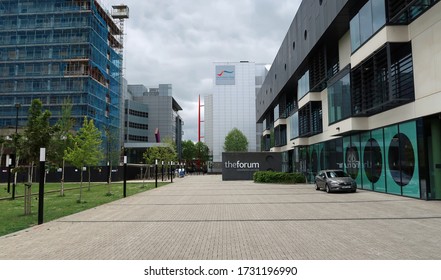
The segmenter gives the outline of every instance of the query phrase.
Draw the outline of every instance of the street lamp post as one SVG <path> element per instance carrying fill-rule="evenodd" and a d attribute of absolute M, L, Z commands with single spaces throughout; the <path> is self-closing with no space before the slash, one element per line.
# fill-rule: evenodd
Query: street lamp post
<path fill-rule="evenodd" d="M 17 151 L 18 125 L 18 120 L 19 110 L 21 106 L 20 102 L 15 104 L 16 112 L 15 136 L 14 143 L 15 147 L 14 164 L 15 169 L 17 166 Z M 15 198 L 16 180 L 17 173 L 15 173 L 12 185 L 12 200 L 16 199 Z"/>
<path fill-rule="evenodd" d="M 38 223 L 40 226 L 43 222 L 44 213 L 43 215 L 44 208 L 44 190 L 45 182 L 44 184 L 45 170 L 46 152 L 46 148 L 40 148 L 40 177 L 39 184 L 38 213 Z"/>
<path fill-rule="evenodd" d="M 156 158 L 155 163 L 155 188 L 157 188 L 158 182 L 157 184 L 158 180 L 158 161 Z"/>
<path fill-rule="evenodd" d="M 7 192 L 10 193 L 10 189 L 11 173 L 11 166 L 12 162 L 11 158 L 7 158 L 7 173 L 8 177 L 7 188 Z"/>
<path fill-rule="evenodd" d="M 16 136 L 18 132 L 18 119 L 19 109 L 21 106 L 21 104 L 20 103 L 16 103 L 15 105 L 16 109 L 16 121 L 15 132 Z"/>
<path fill-rule="evenodd" d="M 127 157 L 128 156 L 124 155 L 124 167 L 123 171 L 124 169 L 123 180 L 123 196 L 126 197 L 126 189 L 127 173 Z"/>
<path fill-rule="evenodd" d="M 161 166 L 162 181 L 164 181 L 164 161 L 160 162 L 162 163 Z"/>
<path fill-rule="evenodd" d="M 171 161 L 170 166 L 170 173 L 171 183 L 173 183 L 174 170 L 173 165 L 174 167 L 174 163 L 175 162 Z"/>

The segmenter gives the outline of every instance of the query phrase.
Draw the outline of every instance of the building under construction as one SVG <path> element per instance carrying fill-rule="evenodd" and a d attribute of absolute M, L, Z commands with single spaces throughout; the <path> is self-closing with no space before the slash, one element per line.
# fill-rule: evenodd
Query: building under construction
<path fill-rule="evenodd" d="M 63 103 L 68 99 L 73 103 L 72 115 L 76 120 L 76 127 L 81 126 L 84 116 L 93 119 L 96 125 L 103 133 L 103 143 L 108 143 L 106 130 L 112 134 L 112 139 L 119 139 L 121 94 L 123 31 L 123 20 L 128 17 L 128 8 L 124 5 L 114 6 L 114 11 L 109 12 L 96 0 L 1 0 L 0 8 L 0 135 L 10 135 L 26 125 L 29 108 L 33 99 L 40 99 L 45 109 L 49 109 L 52 114 L 51 122 L 54 123 L 60 115 Z"/>

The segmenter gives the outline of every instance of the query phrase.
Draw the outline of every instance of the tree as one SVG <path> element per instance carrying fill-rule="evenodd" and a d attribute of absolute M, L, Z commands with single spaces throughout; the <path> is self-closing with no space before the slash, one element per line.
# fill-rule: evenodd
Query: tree
<path fill-rule="evenodd" d="M 206 163 L 209 159 L 209 150 L 208 146 L 205 143 L 201 142 L 197 142 L 195 146 L 195 157 L 197 160 L 198 164 L 198 168 L 199 168 L 203 167 L 205 171 Z"/>
<path fill-rule="evenodd" d="M 188 163 L 192 161 L 195 157 L 195 153 L 196 151 L 194 142 L 190 140 L 187 140 L 182 142 L 182 159 Z"/>
<path fill-rule="evenodd" d="M 158 146 L 147 148 L 148 149 L 144 152 L 143 156 L 147 164 L 154 164 L 156 159 L 157 161 L 158 159 L 158 164 L 162 166 L 162 161 L 166 162 L 175 161 L 177 160 L 177 155 L 176 151 L 172 145 L 169 144 L 165 146 Z"/>
<path fill-rule="evenodd" d="M 54 129 L 50 126 L 49 119 L 51 114 L 48 110 L 42 111 L 42 102 L 38 99 L 34 99 L 31 104 L 29 111 L 28 122 L 27 126 L 24 132 L 24 140 L 22 137 L 22 141 L 19 141 L 19 148 L 21 156 L 28 160 L 30 164 L 28 174 L 28 181 L 32 183 L 33 177 L 33 168 L 34 164 L 39 158 L 40 152 L 40 148 L 47 148 L 51 147 L 50 142 Z"/>
<path fill-rule="evenodd" d="M 83 169 L 83 167 L 88 166 L 89 168 L 89 187 L 90 185 L 90 166 L 95 165 L 99 163 L 103 156 L 101 149 L 101 134 L 94 124 L 92 120 L 87 121 L 87 117 L 85 117 L 82 126 L 78 132 L 75 136 L 69 136 L 73 144 L 73 147 L 68 147 L 65 153 L 65 159 L 77 168 L 80 169 L 81 178 L 80 187 L 80 193 L 78 201 L 80 204 L 82 200 Z"/>
<path fill-rule="evenodd" d="M 223 147 L 226 152 L 244 152 L 248 151 L 248 141 L 246 137 L 239 129 L 235 128 L 233 128 L 227 135 L 225 138 L 224 147 Z"/>
<path fill-rule="evenodd" d="M 209 150 L 208 146 L 205 143 L 201 142 L 197 142 L 195 146 L 196 156 L 195 158 L 202 161 L 203 162 L 205 162 L 209 160 Z"/>
<path fill-rule="evenodd" d="M 200 168 L 205 165 L 205 164 L 209 159 L 209 150 L 208 146 L 204 143 L 203 142 L 199 142 L 195 144 L 191 140 L 187 140 L 182 142 L 182 157 L 185 161 L 187 165 L 187 167 L 191 169 L 192 170 L 195 168 Z"/>
<path fill-rule="evenodd" d="M 158 161 L 158 167 L 163 167 L 161 162 L 164 162 L 167 166 L 168 162 L 172 161 L 176 162 L 177 161 L 177 157 L 176 146 L 172 140 L 171 139 L 167 139 L 164 141 L 165 145 L 163 146 L 157 146 L 149 148 L 144 152 L 143 156 L 147 164 L 154 164 L 157 159 Z"/>
<path fill-rule="evenodd" d="M 64 185 L 65 163 L 65 159 L 64 154 L 68 147 L 72 147 L 72 137 L 68 137 L 71 135 L 71 131 L 75 123 L 75 119 L 71 117 L 72 108 L 72 104 L 69 98 L 64 101 L 62 106 L 61 117 L 55 125 L 56 128 L 52 138 L 52 144 L 48 154 L 49 161 L 57 167 L 61 166 L 62 170 L 61 183 L 61 188 L 60 195 L 64 197 Z"/>
<path fill-rule="evenodd" d="M 0 136 L 0 164 L 3 157 L 4 148 L 6 140 L 5 139 L 3 136 Z M 7 163 L 6 164 L 7 166 Z"/>

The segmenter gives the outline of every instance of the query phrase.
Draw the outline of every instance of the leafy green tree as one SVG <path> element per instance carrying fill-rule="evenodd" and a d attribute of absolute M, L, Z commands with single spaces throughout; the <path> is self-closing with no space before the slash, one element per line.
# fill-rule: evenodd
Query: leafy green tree
<path fill-rule="evenodd" d="M 42 102 L 38 99 L 34 99 L 31 104 L 29 111 L 28 122 L 27 126 L 24 131 L 24 135 L 19 142 L 19 152 L 21 156 L 28 160 L 30 164 L 28 174 L 28 181 L 32 183 L 33 175 L 33 168 L 34 164 L 39 158 L 40 152 L 40 148 L 47 148 L 48 151 L 51 146 L 51 140 L 54 129 L 50 126 L 49 119 L 51 114 L 48 110 L 42 111 Z"/>
<path fill-rule="evenodd" d="M 208 146 L 204 143 L 203 142 L 199 142 L 195 144 L 195 152 L 196 156 L 195 157 L 197 160 L 198 168 L 206 169 L 206 163 L 208 162 L 209 158 L 209 150 Z"/>
<path fill-rule="evenodd" d="M 182 142 L 182 158 L 185 162 L 189 163 L 190 162 L 194 159 L 196 154 L 196 150 L 194 142 L 190 140 L 187 140 Z"/>
<path fill-rule="evenodd" d="M 195 144 L 192 140 L 187 140 L 182 142 L 182 157 L 185 162 L 186 162 L 186 166 L 191 169 L 196 168 L 200 168 L 201 166 L 205 166 L 205 164 L 209 159 L 209 149 L 204 142 L 199 142 Z"/>
<path fill-rule="evenodd" d="M 68 147 L 72 147 L 72 137 L 69 137 L 75 123 L 75 119 L 71 117 L 72 108 L 72 104 L 70 99 L 66 99 L 63 104 L 61 113 L 61 117 L 55 125 L 56 128 L 54 133 L 52 139 L 51 149 L 49 150 L 48 157 L 52 164 L 57 167 L 61 166 L 62 170 L 61 185 L 60 195 L 64 197 L 64 185 L 65 163 L 65 159 L 64 155 Z"/>
<path fill-rule="evenodd" d="M 82 201 L 83 170 L 83 167 L 88 166 L 89 168 L 89 187 L 90 185 L 90 166 L 97 165 L 102 158 L 103 154 L 101 148 L 101 134 L 98 129 L 94 126 L 93 120 L 87 120 L 87 117 L 85 117 L 82 126 L 78 132 L 75 136 L 69 136 L 73 144 L 73 147 L 68 147 L 65 153 L 65 159 L 78 169 L 80 169 L 81 178 L 80 187 L 80 193 L 78 201 L 80 204 Z"/>
<path fill-rule="evenodd" d="M 203 142 L 199 142 L 195 144 L 196 156 L 196 158 L 202 161 L 203 162 L 207 162 L 209 159 L 209 150 L 208 146 L 204 143 Z"/>
<path fill-rule="evenodd" d="M 225 138 L 224 147 L 223 147 L 226 152 L 244 152 L 248 151 L 248 141 L 246 137 L 239 129 L 235 128 L 233 128 L 227 135 Z"/>
<path fill-rule="evenodd" d="M 3 154 L 6 141 L 6 139 L 2 136 L 0 136 L 0 163 L 3 157 Z M 7 163 L 6 164 L 7 166 Z"/>
<path fill-rule="evenodd" d="M 154 164 L 156 159 L 157 161 L 158 159 L 158 165 L 162 165 L 162 161 L 167 162 L 172 161 L 176 161 L 177 159 L 177 155 L 176 151 L 173 146 L 168 144 L 169 145 L 163 146 L 158 146 L 147 148 L 148 149 L 144 152 L 143 156 L 147 164 Z"/>

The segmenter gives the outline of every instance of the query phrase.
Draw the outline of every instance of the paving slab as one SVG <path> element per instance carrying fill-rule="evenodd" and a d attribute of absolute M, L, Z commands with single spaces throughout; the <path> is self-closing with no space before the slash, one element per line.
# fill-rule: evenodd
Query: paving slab
<path fill-rule="evenodd" d="M 0 259 L 88 260 L 93 259 L 112 260 L 275 260 L 348 259 L 441 259 L 441 201 L 425 201 L 409 198 L 360 190 L 355 193 L 328 194 L 321 191 L 316 191 L 313 185 L 256 184 L 250 181 L 222 181 L 219 175 L 200 175 L 177 179 L 171 184 L 21 231 L 0 237 Z"/>

